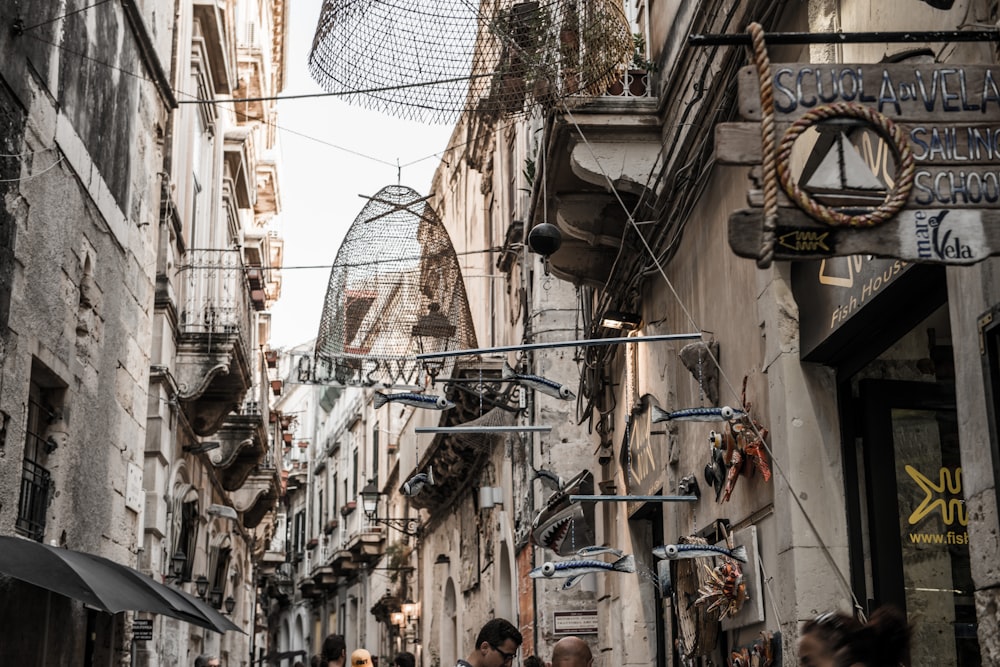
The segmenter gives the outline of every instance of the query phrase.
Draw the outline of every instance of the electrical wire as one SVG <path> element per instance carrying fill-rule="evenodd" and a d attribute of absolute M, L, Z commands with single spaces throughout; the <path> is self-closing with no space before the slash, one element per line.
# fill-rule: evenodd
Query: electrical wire
<path fill-rule="evenodd" d="M 15 24 L 14 29 L 15 34 L 19 36 L 30 30 L 50 24 L 54 22 L 82 12 L 101 5 L 111 1 L 112 0 L 100 0 L 95 3 L 53 18 L 27 27 Z"/>
<path fill-rule="evenodd" d="M 8 179 L 0 179 L 0 182 L 6 183 L 27 181 L 35 178 L 49 171 L 59 165 L 65 158 L 65 156 L 61 156 L 54 163 L 41 170 L 24 177 Z"/>

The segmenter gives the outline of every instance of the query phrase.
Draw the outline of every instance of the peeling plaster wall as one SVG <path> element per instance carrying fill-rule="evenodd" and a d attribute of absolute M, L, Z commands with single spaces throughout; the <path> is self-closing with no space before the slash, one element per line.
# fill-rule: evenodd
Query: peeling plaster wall
<path fill-rule="evenodd" d="M 159 206 L 160 137 L 167 112 L 150 82 L 111 69 L 143 74 L 143 65 L 119 4 L 107 3 L 65 19 L 51 20 L 62 5 L 15 0 L 0 7 L 0 25 L 11 26 L 16 17 L 32 28 L 20 37 L 7 28 L 0 33 L 0 143 L 4 157 L 3 178 L 20 178 L 19 182 L 3 184 L 4 201 L 0 215 L 0 389 L 0 410 L 10 416 L 0 454 L 0 534 L 14 534 L 25 445 L 28 392 L 33 366 L 45 369 L 43 382 L 58 386 L 68 440 L 40 461 L 52 474 L 53 486 L 47 510 L 44 540 L 135 565 L 142 506 L 141 480 L 146 419 L 156 223 Z M 72 631 L 49 637 L 49 659 L 77 651 Z M 80 609 L 53 595 L 53 609 L 65 607 L 73 618 L 80 619 Z M 31 638 L 44 623 L 37 618 L 24 634 Z M 6 626 L 9 633 L 20 634 L 17 622 Z M 169 16 L 168 3 L 160 3 L 163 16 Z M 0 645 L 0 664 L 9 659 Z M 14 620 L 30 623 L 30 613 Z M 107 650 L 124 651 L 124 646 L 114 645 Z"/>

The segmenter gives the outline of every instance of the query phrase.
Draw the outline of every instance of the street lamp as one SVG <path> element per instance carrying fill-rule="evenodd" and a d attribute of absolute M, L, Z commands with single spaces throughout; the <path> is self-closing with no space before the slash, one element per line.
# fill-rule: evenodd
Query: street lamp
<path fill-rule="evenodd" d="M 170 557 L 170 580 L 175 581 L 181 580 L 187 560 L 185 553 L 179 549 Z"/>
<path fill-rule="evenodd" d="M 222 590 L 218 588 L 214 588 L 209 595 L 209 604 L 216 609 L 222 609 Z"/>
<path fill-rule="evenodd" d="M 208 590 L 209 582 L 207 578 L 203 575 L 199 575 L 195 581 L 196 592 L 198 596 L 201 600 L 205 600 Z"/>
<path fill-rule="evenodd" d="M 362 489 L 361 494 L 363 511 L 370 522 L 378 524 L 383 524 L 409 536 L 418 536 L 420 532 L 420 526 L 415 519 L 388 517 L 382 518 L 377 516 L 379 499 L 382 494 L 376 485 L 374 479 L 370 479 L 367 485 Z"/>
<path fill-rule="evenodd" d="M 227 614 L 231 615 L 235 608 L 236 602 L 233 596 L 228 596 L 224 602 L 224 607 Z"/>

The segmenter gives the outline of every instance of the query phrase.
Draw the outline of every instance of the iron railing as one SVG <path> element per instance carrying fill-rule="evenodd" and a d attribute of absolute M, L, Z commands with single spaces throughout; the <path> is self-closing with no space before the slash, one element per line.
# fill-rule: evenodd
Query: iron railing
<path fill-rule="evenodd" d="M 17 532 L 36 541 L 43 541 L 46 522 L 46 515 L 52 483 L 50 471 L 30 459 L 25 459 L 23 463 L 18 513 L 15 527 Z"/>
<path fill-rule="evenodd" d="M 240 341 L 248 357 L 253 338 L 252 315 L 254 311 L 250 298 L 250 287 L 241 253 L 238 249 L 194 249 L 184 253 L 183 262 L 177 272 L 183 295 L 179 327 L 182 334 L 218 334 L 222 336 L 236 336 Z"/>

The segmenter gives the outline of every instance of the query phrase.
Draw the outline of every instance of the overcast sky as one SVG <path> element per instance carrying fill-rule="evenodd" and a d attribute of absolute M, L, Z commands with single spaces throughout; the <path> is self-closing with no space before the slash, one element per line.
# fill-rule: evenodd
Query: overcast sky
<path fill-rule="evenodd" d="M 279 101 L 278 120 L 281 157 L 280 188 L 283 208 L 276 226 L 285 243 L 281 298 L 272 309 L 271 346 L 287 348 L 316 337 L 330 269 L 298 269 L 293 267 L 332 264 L 345 232 L 367 202 L 360 195 L 371 196 L 387 185 L 403 184 L 426 196 L 435 170 L 452 131 L 452 126 L 425 125 L 392 117 L 358 106 L 350 106 L 332 97 Z M 289 46 L 286 87 L 282 95 L 324 92 L 308 73 L 307 61 L 322 0 L 295 0 L 291 3 L 287 39 Z M 397 179 L 397 160 L 400 165 L 414 164 L 402 168 L 401 179 Z"/>

